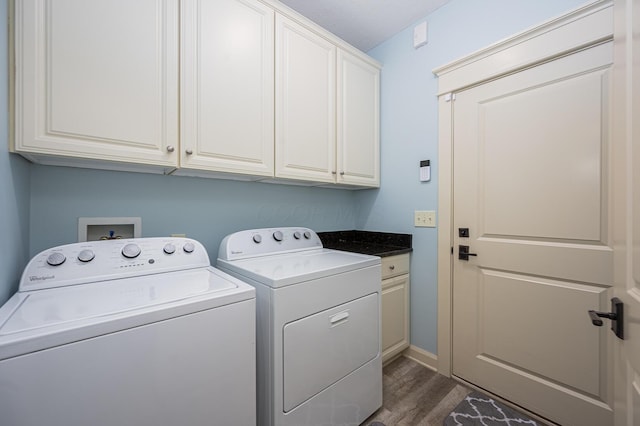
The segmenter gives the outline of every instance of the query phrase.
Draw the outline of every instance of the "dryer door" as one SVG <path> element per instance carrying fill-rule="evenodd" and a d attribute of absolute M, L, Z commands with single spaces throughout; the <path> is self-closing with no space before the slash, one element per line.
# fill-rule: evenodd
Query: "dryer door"
<path fill-rule="evenodd" d="M 283 359 L 284 385 L 284 412 L 288 412 L 358 368 L 375 358 L 380 351 L 380 330 L 379 301 L 378 292 L 298 320 L 285 325 L 283 333 L 284 353 Z"/>

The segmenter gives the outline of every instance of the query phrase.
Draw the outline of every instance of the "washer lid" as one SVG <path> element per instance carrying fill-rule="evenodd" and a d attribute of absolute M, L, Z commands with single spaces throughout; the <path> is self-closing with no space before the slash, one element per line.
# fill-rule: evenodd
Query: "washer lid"
<path fill-rule="evenodd" d="M 271 255 L 231 261 L 218 259 L 218 267 L 249 278 L 266 285 L 276 288 L 333 275 L 347 272 L 371 266 L 379 265 L 381 261 L 379 257 L 328 249 L 316 249 L 305 251 Z"/>
<path fill-rule="evenodd" d="M 107 281 L 81 285 L 17 293 L 0 309 L 0 359 L 30 350 L 49 347 L 195 312 L 220 306 L 255 297 L 255 290 L 250 286 L 214 268 L 203 268 Z M 23 347 L 21 350 L 11 347 L 16 345 Z"/>

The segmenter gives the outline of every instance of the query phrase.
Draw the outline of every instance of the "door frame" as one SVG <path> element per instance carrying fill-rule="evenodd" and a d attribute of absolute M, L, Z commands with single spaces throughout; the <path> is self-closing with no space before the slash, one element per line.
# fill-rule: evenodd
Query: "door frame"
<path fill-rule="evenodd" d="M 437 248 L 438 258 L 438 308 L 437 369 L 440 374 L 450 377 L 452 373 L 452 322 L 453 300 L 452 296 L 453 282 L 453 163 L 452 146 L 453 104 L 456 92 L 539 64 L 613 39 L 613 0 L 599 0 L 494 44 L 463 58 L 437 68 L 432 71 L 438 79 L 438 112 L 439 183 L 438 188 L 439 223 Z"/>
<path fill-rule="evenodd" d="M 637 425 L 640 420 L 637 403 L 640 399 L 640 390 L 637 376 L 640 372 L 640 324 L 632 318 L 637 318 L 640 307 L 640 295 L 637 291 L 638 287 L 638 279 L 634 275 L 640 266 L 636 236 L 640 228 L 638 219 L 637 196 L 638 183 L 636 177 L 640 168 L 638 162 L 633 160 L 639 156 L 640 145 L 639 128 L 633 119 L 637 116 L 640 109 L 640 69 L 637 65 L 640 55 L 638 51 L 639 41 L 634 36 L 640 29 L 640 6 L 636 0 L 615 0 L 614 83 L 613 161 L 616 165 L 614 172 L 614 218 L 613 229 L 615 241 L 614 252 L 614 295 L 620 298 L 624 304 L 625 342 L 615 339 L 614 352 L 614 422 L 615 426 Z"/>

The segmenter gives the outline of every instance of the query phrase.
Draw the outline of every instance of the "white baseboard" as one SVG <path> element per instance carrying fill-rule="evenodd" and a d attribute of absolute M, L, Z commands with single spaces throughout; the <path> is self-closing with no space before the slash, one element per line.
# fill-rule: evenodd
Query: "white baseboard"
<path fill-rule="evenodd" d="M 418 347 L 412 345 L 404 351 L 402 355 L 413 360 L 426 367 L 437 372 L 438 370 L 438 359 L 436 355 Z"/>

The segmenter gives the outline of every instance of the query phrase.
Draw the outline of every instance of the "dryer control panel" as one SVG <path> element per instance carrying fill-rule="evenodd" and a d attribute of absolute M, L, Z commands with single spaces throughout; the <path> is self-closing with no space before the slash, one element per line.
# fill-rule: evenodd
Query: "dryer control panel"
<path fill-rule="evenodd" d="M 218 255 L 218 258 L 222 260 L 234 260 L 259 256 L 296 251 L 319 249 L 323 247 L 321 240 L 313 230 L 301 227 L 282 227 L 278 228 L 265 228 L 240 231 L 226 236 L 221 243 Z"/>
<path fill-rule="evenodd" d="M 102 281 L 166 272 L 176 271 L 210 266 L 208 254 L 202 244 L 193 239 L 168 237 L 166 238 L 145 238 L 93 241 L 63 245 L 46 250 L 33 257 L 25 269 L 20 282 L 19 291 L 28 291 Z"/>

